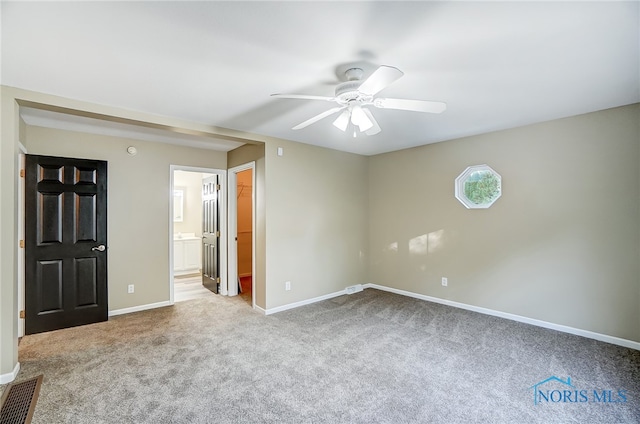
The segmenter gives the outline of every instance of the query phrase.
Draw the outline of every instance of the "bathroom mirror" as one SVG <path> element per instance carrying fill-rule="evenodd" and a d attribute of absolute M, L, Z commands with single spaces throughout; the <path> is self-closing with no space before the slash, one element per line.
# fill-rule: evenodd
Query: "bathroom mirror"
<path fill-rule="evenodd" d="M 183 222 L 184 216 L 184 195 L 185 189 L 182 187 L 175 187 L 173 191 L 173 222 Z"/>

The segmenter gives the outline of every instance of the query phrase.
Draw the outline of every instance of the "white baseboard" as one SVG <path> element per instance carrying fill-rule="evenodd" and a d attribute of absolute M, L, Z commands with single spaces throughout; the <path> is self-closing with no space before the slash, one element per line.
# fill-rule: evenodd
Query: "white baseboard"
<path fill-rule="evenodd" d="M 256 305 L 254 305 L 253 308 L 264 315 L 267 315 L 267 311 L 264 309 Z"/>
<path fill-rule="evenodd" d="M 169 306 L 173 306 L 173 303 L 169 301 L 160 302 L 149 304 L 141 305 L 133 307 L 126 308 L 109 311 L 108 316 L 115 316 L 125 314 L 142 311 L 152 309 Z"/>
<path fill-rule="evenodd" d="M 345 289 L 340 291 L 321 296 L 289 304 L 284 305 L 277 307 L 264 310 L 265 315 L 268 315 L 287 310 L 314 303 L 332 298 L 343 295 L 347 294 Z"/>
<path fill-rule="evenodd" d="M 7 384 L 13 381 L 17 376 L 20 369 L 20 364 L 21 363 L 17 362 L 12 372 L 4 374 L 0 374 L 0 384 Z"/>
<path fill-rule="evenodd" d="M 407 291 L 369 283 L 364 285 L 365 288 L 372 288 L 414 298 L 481 313 L 537 326 L 584 337 L 617 345 L 637 350 L 640 350 L 640 343 L 633 341 L 603 334 L 562 325 L 499 311 L 448 300 L 415 293 Z"/>

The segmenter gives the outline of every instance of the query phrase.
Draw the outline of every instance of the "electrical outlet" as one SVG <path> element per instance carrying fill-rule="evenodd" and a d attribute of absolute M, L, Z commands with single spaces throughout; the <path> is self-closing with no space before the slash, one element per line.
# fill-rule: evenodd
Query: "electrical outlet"
<path fill-rule="evenodd" d="M 444 287 L 448 286 L 448 279 L 446 277 L 442 277 L 442 286 L 446 286 Z"/>
<path fill-rule="evenodd" d="M 131 284 L 129 285 L 128 286 L 128 292 L 129 294 L 134 293 L 134 286 L 135 285 Z"/>
<path fill-rule="evenodd" d="M 287 291 L 291 290 L 291 283 L 290 281 L 286 281 L 285 284 L 285 290 Z"/>

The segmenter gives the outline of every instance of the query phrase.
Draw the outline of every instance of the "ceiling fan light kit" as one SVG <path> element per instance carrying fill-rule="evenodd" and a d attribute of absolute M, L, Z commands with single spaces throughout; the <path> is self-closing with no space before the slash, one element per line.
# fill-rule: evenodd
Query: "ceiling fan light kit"
<path fill-rule="evenodd" d="M 350 121 L 350 112 L 347 110 L 343 110 L 341 114 L 336 119 L 333 123 L 333 125 L 344 132 L 344 130 L 345 132 Z"/>
<path fill-rule="evenodd" d="M 335 88 L 335 97 L 330 97 L 299 94 L 272 94 L 273 97 L 290 99 L 319 100 L 334 102 L 339 105 L 317 115 L 293 127 L 292 130 L 299 130 L 338 112 L 343 111 L 332 123 L 335 127 L 345 132 L 351 123 L 353 127 L 353 133 L 355 138 L 357 130 L 368 135 L 375 135 L 382 130 L 367 106 L 372 106 L 381 109 L 391 109 L 430 113 L 440 113 L 447 109 L 444 102 L 416 100 L 385 98 L 374 98 L 374 96 L 404 75 L 402 71 L 394 67 L 382 65 L 375 70 L 366 80 L 361 81 L 364 71 L 356 67 L 345 70 L 346 82 L 341 83 Z"/>

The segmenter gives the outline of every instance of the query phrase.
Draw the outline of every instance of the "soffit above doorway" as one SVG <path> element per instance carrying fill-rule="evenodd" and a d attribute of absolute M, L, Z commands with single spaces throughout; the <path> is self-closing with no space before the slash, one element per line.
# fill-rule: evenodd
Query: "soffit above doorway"
<path fill-rule="evenodd" d="M 146 141 L 155 142 L 227 152 L 241 146 L 245 143 L 239 141 L 227 140 L 211 136 L 187 134 L 160 128 L 154 128 L 146 126 L 119 122 L 113 122 L 106 120 L 35 108 L 21 106 L 19 114 L 27 125 L 41 127 L 117 137 Z"/>

